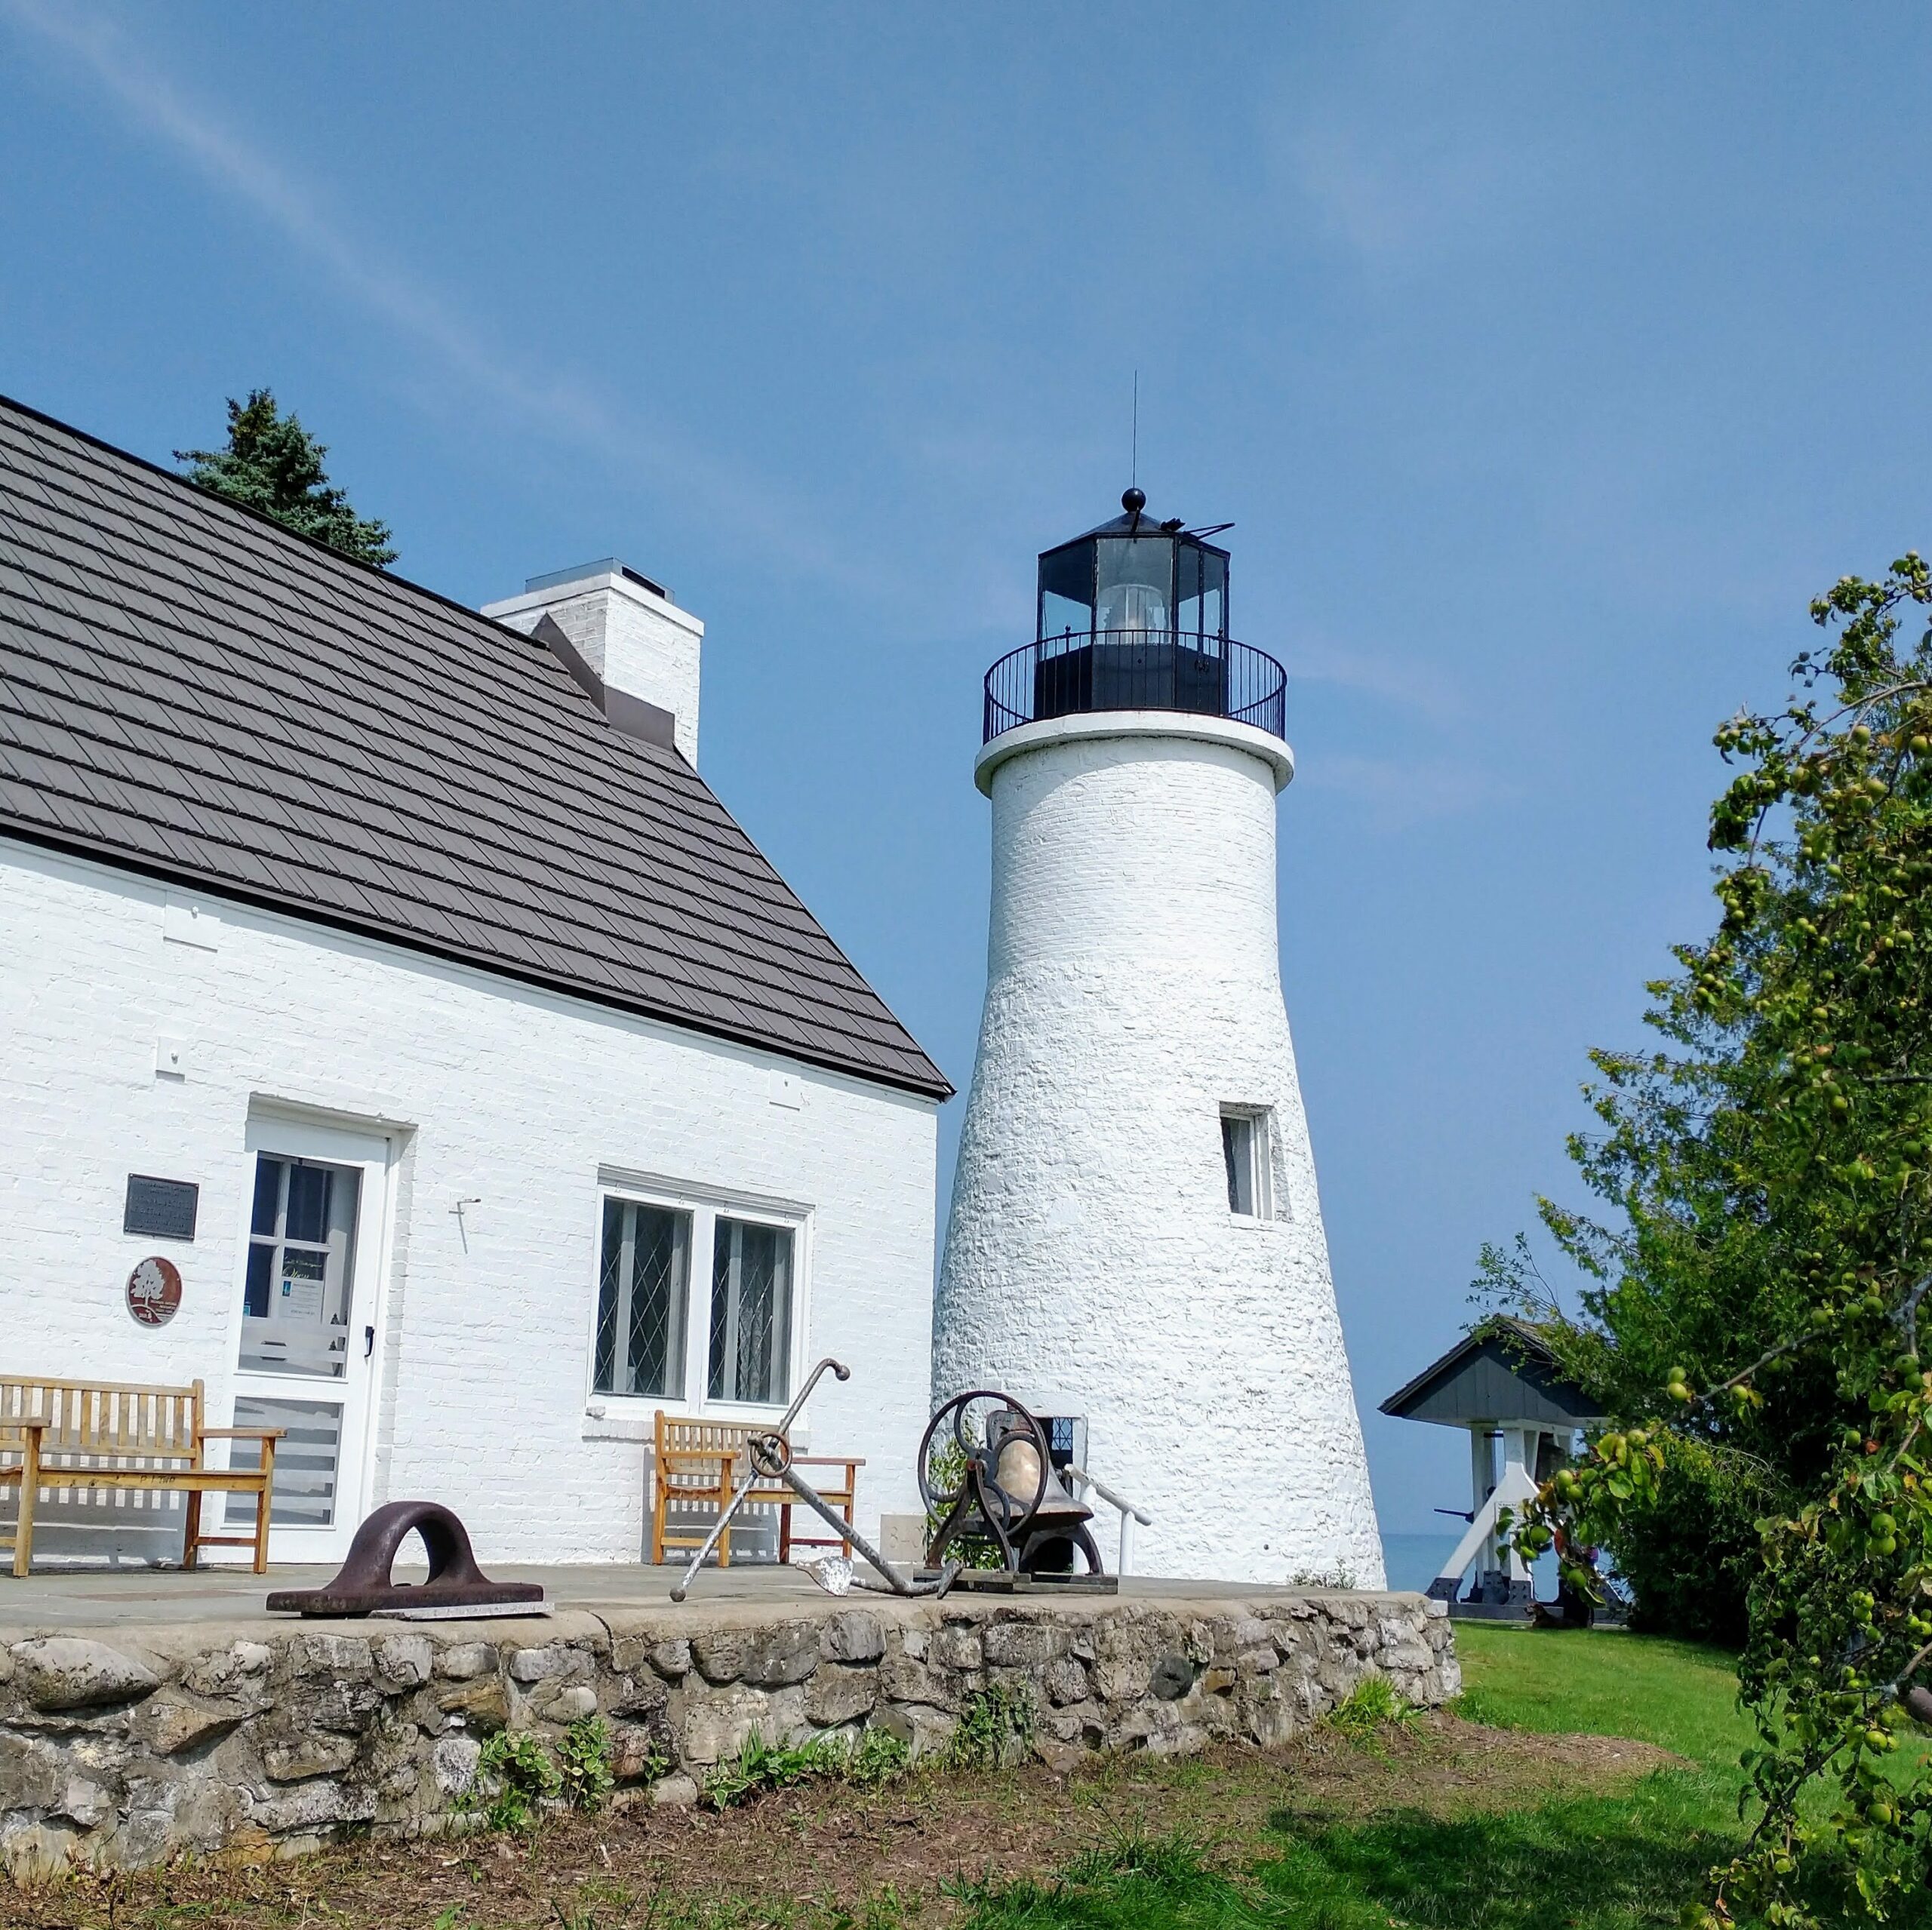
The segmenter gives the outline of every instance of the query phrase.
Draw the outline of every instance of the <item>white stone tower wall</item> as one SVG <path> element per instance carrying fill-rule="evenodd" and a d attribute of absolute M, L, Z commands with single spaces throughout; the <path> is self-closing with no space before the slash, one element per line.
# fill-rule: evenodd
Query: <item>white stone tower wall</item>
<path fill-rule="evenodd" d="M 978 1384 L 1088 1418 L 1093 1470 L 1155 1515 L 1135 1541 L 1138 1572 L 1262 1581 L 1346 1570 L 1359 1586 L 1382 1585 L 1383 1563 L 1279 976 L 1276 919 L 1276 786 L 1293 769 L 1284 745 L 1238 724 L 1127 713 L 1069 718 L 995 739 L 980 767 L 993 807 L 993 872 L 988 988 L 941 1274 L 935 1334 L 934 1398 Z M 1223 1105 L 1269 1111 L 1272 1217 L 1255 1221 L 1229 1212 L 1219 1121 Z M 1094 1527 L 1112 1566 L 1112 1515 L 1103 1509 Z"/>

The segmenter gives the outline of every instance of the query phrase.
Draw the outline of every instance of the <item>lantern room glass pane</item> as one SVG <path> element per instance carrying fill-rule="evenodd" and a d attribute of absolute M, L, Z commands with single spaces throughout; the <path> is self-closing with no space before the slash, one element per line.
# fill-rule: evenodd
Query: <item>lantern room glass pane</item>
<path fill-rule="evenodd" d="M 1139 538 L 1103 538 L 1097 542 L 1096 628 L 1101 632 L 1168 632 L 1173 628 L 1174 544 L 1171 537 L 1150 536 Z"/>
<path fill-rule="evenodd" d="M 1094 547 L 1091 541 L 1080 541 L 1043 554 L 1039 559 L 1038 636 L 1041 640 L 1089 634 L 1093 628 Z"/>
<path fill-rule="evenodd" d="M 1204 548 L 1182 545 L 1178 556 L 1179 630 L 1201 638 L 1224 638 L 1227 633 L 1227 557 Z"/>

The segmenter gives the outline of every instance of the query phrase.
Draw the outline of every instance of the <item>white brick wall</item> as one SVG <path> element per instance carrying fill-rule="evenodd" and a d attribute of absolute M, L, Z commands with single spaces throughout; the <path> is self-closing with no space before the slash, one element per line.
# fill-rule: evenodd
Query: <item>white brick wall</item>
<path fill-rule="evenodd" d="M 248 1163 L 242 1147 L 251 1107 L 279 1102 L 353 1123 L 387 1123 L 398 1144 L 389 1302 L 370 1499 L 429 1497 L 456 1507 L 485 1561 L 634 1560 L 641 1544 L 651 1402 L 609 1400 L 601 1423 L 587 1415 L 601 1167 L 663 1176 L 712 1191 L 809 1207 L 808 1355 L 836 1353 L 855 1369 L 849 1384 L 824 1383 L 808 1416 L 812 1447 L 862 1454 L 860 1524 L 916 1505 L 911 1458 L 928 1409 L 936 1112 L 933 1102 L 281 916 L 202 898 L 192 945 L 169 939 L 166 890 L 107 868 L 0 839 L 0 1372 L 152 1381 L 207 1380 L 217 1419 L 229 1413 Z M 137 1171 L 200 1183 L 200 1231 L 190 1246 L 121 1234 L 125 1176 Z M 183 1307 L 167 1328 L 143 1329 L 125 1311 L 122 1289 L 136 1259 L 165 1251 L 184 1273 Z M 158 1038 L 183 1044 L 184 1077 L 156 1076 Z M 357 1332 L 368 1308 L 368 1282 L 358 1282 Z M 459 1226 L 452 1205 L 481 1196 Z"/>
<path fill-rule="evenodd" d="M 1284 746 L 1244 726 L 1151 715 L 1140 719 L 1087 716 L 1029 727 L 989 745 L 979 773 L 992 800 L 992 884 L 988 991 L 956 1172 L 937 1311 L 934 1397 L 985 1384 L 1087 1415 L 1092 1471 L 1155 1515 L 1134 1543 L 1141 1572 L 1271 1581 L 1346 1569 L 1358 1585 L 1380 1587 L 1383 1566 L 1278 971 L 1275 882 L 1276 787 L 1293 769 Z M 1274 1218 L 1261 1222 L 1229 1212 L 1219 1121 L 1222 1106 L 1272 1109 Z M 1103 1509 L 1099 1538 L 1110 1557 L 1115 1517 Z"/>

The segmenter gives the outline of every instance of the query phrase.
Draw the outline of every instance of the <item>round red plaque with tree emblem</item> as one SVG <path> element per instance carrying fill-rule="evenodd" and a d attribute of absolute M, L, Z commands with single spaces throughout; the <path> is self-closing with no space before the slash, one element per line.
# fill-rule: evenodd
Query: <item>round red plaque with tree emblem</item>
<path fill-rule="evenodd" d="M 151 1328 L 167 1324 L 177 1312 L 182 1295 L 182 1278 L 177 1266 L 165 1257 L 152 1256 L 139 1262 L 131 1274 L 126 1286 L 126 1301 L 130 1314 L 137 1323 Z"/>

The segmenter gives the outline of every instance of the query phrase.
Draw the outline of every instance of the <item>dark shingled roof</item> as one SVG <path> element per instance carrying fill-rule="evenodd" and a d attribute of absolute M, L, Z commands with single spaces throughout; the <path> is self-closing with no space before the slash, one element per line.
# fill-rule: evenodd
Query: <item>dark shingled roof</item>
<path fill-rule="evenodd" d="M 1602 1418 L 1592 1398 L 1560 1372 L 1555 1356 L 1534 1323 L 1498 1314 L 1478 1322 L 1446 1353 L 1384 1402 L 1379 1411 L 1391 1416 L 1460 1426 L 1475 1421 L 1525 1421 L 1561 1427 L 1585 1425 Z"/>
<path fill-rule="evenodd" d="M 916 1093 L 943 1098 L 951 1086 L 676 752 L 617 732 L 549 647 L 401 579 L 350 561 L 152 466 L 0 398 L 0 831 L 295 914 Z"/>

